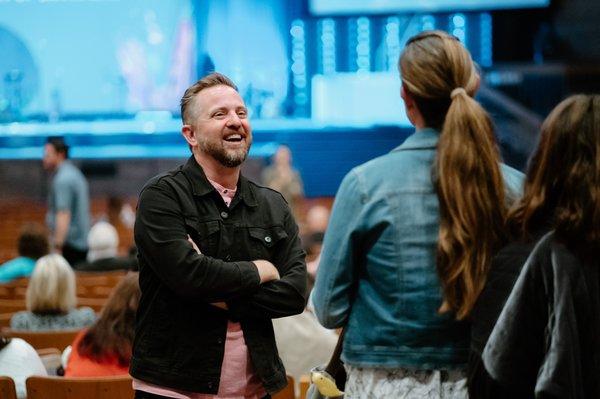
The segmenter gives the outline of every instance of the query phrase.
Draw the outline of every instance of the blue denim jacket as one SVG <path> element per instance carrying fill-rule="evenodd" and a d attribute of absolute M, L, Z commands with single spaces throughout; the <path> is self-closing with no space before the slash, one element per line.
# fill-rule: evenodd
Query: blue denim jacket
<path fill-rule="evenodd" d="M 440 285 L 435 266 L 435 258 L 439 224 L 439 207 L 431 176 L 439 133 L 431 129 L 422 129 L 407 138 L 405 142 L 390 153 L 370 161 L 353 169 L 343 180 L 337 194 L 325 239 L 312 299 L 317 316 L 322 324 L 329 328 L 346 327 L 342 358 L 348 365 L 368 367 L 400 367 L 424 369 L 455 369 L 465 367 L 469 348 L 469 326 L 467 322 L 456 322 L 450 314 L 439 315 L 438 310 L 442 301 Z M 515 197 L 521 192 L 522 173 L 502 164 L 508 194 Z"/>

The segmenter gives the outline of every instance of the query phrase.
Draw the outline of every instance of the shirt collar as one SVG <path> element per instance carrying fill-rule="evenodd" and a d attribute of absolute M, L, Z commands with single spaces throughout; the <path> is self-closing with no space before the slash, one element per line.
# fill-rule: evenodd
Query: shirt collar
<path fill-rule="evenodd" d="M 64 168 L 69 168 L 72 164 L 73 163 L 69 160 L 71 159 L 65 159 L 60 163 L 56 169 L 56 171 L 57 171 Z"/>
<path fill-rule="evenodd" d="M 197 196 L 204 196 L 216 190 L 208 180 L 201 166 L 200 166 L 192 155 L 184 165 L 183 164 L 182 170 L 190 182 L 193 194 Z M 253 187 L 250 183 L 241 173 L 238 181 L 236 195 L 232 203 L 237 202 L 236 198 L 239 198 L 249 206 L 254 207 L 258 205 Z"/>
<path fill-rule="evenodd" d="M 436 130 L 431 128 L 423 128 L 416 131 L 405 140 L 402 144 L 395 148 L 392 152 L 413 149 L 435 149 L 439 140 L 440 133 Z"/>

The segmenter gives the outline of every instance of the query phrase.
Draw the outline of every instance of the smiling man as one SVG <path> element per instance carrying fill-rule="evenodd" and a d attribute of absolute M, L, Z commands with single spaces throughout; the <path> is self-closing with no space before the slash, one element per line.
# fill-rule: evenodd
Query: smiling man
<path fill-rule="evenodd" d="M 186 164 L 150 180 L 140 194 L 135 230 L 135 239 L 139 253 L 141 297 L 138 313 L 130 372 L 134 379 L 136 398 L 242 398 L 255 399 L 268 398 L 286 385 L 286 374 L 277 352 L 271 319 L 301 313 L 305 306 L 306 276 L 305 255 L 301 247 L 296 223 L 286 202 L 278 192 L 257 185 L 241 175 L 240 170 L 252 143 L 252 133 L 245 105 L 234 84 L 222 74 L 212 73 L 188 88 L 181 101 L 182 133 L 193 153 Z"/>

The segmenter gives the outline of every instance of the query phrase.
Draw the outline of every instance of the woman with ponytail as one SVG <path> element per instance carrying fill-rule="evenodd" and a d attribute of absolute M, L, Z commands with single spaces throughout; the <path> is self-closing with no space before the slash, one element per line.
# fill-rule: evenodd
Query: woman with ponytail
<path fill-rule="evenodd" d="M 337 194 L 325 240 L 315 287 L 312 298 L 317 316 L 323 325 L 329 328 L 346 327 L 342 357 L 348 372 L 345 397 L 466 397 L 465 371 L 469 345 L 469 325 L 466 320 L 484 284 L 492 255 L 504 244 L 507 236 L 505 222 L 507 207 L 520 190 L 522 174 L 501 163 L 490 118 L 473 97 L 479 86 L 479 75 L 469 53 L 456 38 L 442 31 L 429 31 L 410 38 L 398 62 L 402 83 L 401 94 L 409 119 L 417 130 L 405 142 L 390 153 L 354 168 L 344 179 Z"/>

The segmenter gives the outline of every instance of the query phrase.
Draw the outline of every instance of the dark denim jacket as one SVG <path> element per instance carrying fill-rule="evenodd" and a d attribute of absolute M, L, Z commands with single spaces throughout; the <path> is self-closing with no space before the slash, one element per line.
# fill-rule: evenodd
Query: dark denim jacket
<path fill-rule="evenodd" d="M 337 193 L 328 229 L 325 238 L 316 282 L 312 298 L 317 316 L 324 326 L 330 328 L 347 326 L 342 357 L 349 365 L 368 367 L 402 367 L 424 369 L 455 369 L 466 367 L 469 344 L 469 327 L 467 323 L 454 321 L 452 314 L 439 315 L 438 310 L 442 302 L 440 285 L 436 271 L 435 258 L 439 224 L 439 205 L 432 181 L 432 171 L 439 134 L 433 129 L 423 129 L 408 137 L 404 143 L 390 153 L 355 168 L 345 177 Z M 507 189 L 512 192 L 520 191 L 521 173 L 502 164 Z"/>
<path fill-rule="evenodd" d="M 139 252 L 141 299 L 138 311 L 130 374 L 134 377 L 153 384 L 194 392 L 217 394 L 228 320 L 240 321 L 255 371 L 270 394 L 286 386 L 285 371 L 277 352 L 271 319 L 301 313 L 305 304 L 306 277 L 305 254 L 301 247 L 297 227 L 289 208 L 280 194 L 240 177 L 236 194 L 229 209 L 207 179 L 192 156 L 184 166 L 150 180 L 141 192 L 135 228 L 135 239 Z M 282 279 L 261 285 L 256 267 L 250 260 L 269 259 L 278 269 Z M 202 254 L 197 254 L 187 240 L 188 233 L 198 245 Z M 229 312 L 209 304 L 224 301 L 229 305 Z"/>

